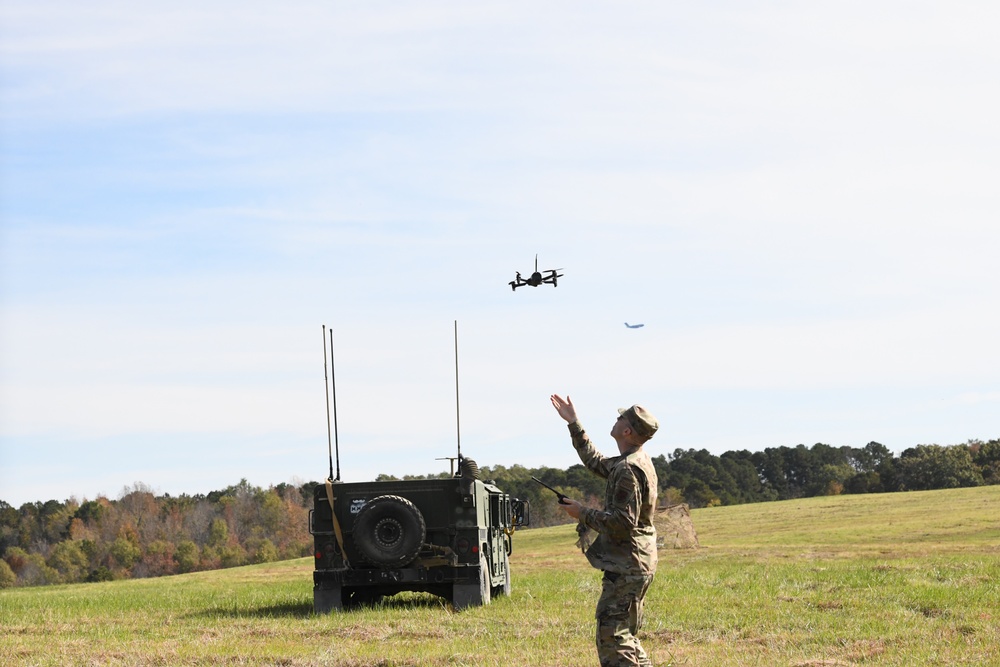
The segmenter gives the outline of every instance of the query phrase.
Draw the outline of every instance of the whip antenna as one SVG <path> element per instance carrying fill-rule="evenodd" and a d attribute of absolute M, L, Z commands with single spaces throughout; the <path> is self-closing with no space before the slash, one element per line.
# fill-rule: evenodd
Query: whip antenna
<path fill-rule="evenodd" d="M 337 411 L 334 356 L 333 333 L 332 328 L 330 330 L 330 358 L 331 376 L 333 399 L 333 427 L 334 441 L 336 456 L 336 476 L 335 481 L 340 481 L 339 448 L 339 441 L 337 427 Z M 331 479 L 333 474 L 333 463 L 331 460 Z"/>
<path fill-rule="evenodd" d="M 333 479 L 333 459 L 331 433 L 330 410 L 329 383 L 327 368 L 326 339 L 326 326 L 322 324 L 322 338 L 324 362 L 324 380 L 326 395 L 326 406 L 328 433 L 328 448 L 330 459 L 330 474 L 329 479 Z"/>
<path fill-rule="evenodd" d="M 455 319 L 454 326 L 455 360 L 455 370 L 456 402 L 456 418 L 457 440 L 457 455 L 460 465 L 462 458 L 461 454 L 460 433 L 460 417 L 459 394 L 459 377 L 458 354 L 458 344 L 457 321 Z"/>

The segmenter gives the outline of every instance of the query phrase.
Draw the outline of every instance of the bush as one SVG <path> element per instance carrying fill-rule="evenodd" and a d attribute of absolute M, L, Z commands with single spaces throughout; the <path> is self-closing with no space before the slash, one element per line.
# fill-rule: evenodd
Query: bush
<path fill-rule="evenodd" d="M 123 537 L 119 537 L 111 544 L 110 554 L 120 567 L 127 570 L 133 567 L 141 556 L 141 551 L 133 542 Z"/>
<path fill-rule="evenodd" d="M 108 568 L 104 566 L 100 566 L 90 572 L 86 578 L 85 581 L 89 583 L 108 581 L 112 581 L 114 578 L 112 571 Z"/>
<path fill-rule="evenodd" d="M 84 577 L 89 564 L 89 560 L 79 542 L 66 539 L 55 546 L 48 560 L 47 564 L 59 572 L 63 581 L 69 583 L 81 581 Z"/>
<path fill-rule="evenodd" d="M 236 567 L 243 565 L 247 562 L 246 554 L 242 547 L 236 544 L 221 547 L 218 552 L 222 568 Z"/>
<path fill-rule="evenodd" d="M 59 572 L 47 564 L 42 556 L 38 554 L 30 554 L 18 547 L 12 547 L 7 550 L 4 560 L 16 575 L 19 584 L 28 586 L 60 583 L 61 578 Z"/>
<path fill-rule="evenodd" d="M 16 575 L 27 565 L 29 558 L 29 554 L 23 549 L 19 547 L 9 547 L 4 554 L 4 560 Z"/>
<path fill-rule="evenodd" d="M 184 573 L 194 571 L 198 567 L 200 555 L 198 546 L 192 540 L 183 540 L 177 544 L 174 552 L 173 557 L 177 564 L 178 571 Z"/>
<path fill-rule="evenodd" d="M 271 540 L 266 538 L 250 547 L 252 555 L 251 562 L 256 563 L 262 563 L 271 562 L 279 560 L 279 552 Z"/>
<path fill-rule="evenodd" d="M 176 573 L 176 562 L 174 558 L 175 545 L 166 540 L 155 540 L 147 545 L 145 553 L 133 569 L 133 577 L 153 577 L 169 575 Z"/>
<path fill-rule="evenodd" d="M 12 587 L 17 583 L 17 576 L 5 560 L 0 559 L 0 589 Z"/>

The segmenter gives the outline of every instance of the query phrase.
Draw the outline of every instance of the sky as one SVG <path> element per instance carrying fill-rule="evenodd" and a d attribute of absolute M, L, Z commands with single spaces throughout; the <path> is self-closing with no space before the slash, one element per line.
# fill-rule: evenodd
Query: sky
<path fill-rule="evenodd" d="M 330 467 L 326 387 L 333 385 L 336 445 L 342 480 L 440 472 L 459 449 L 482 466 L 568 467 L 578 461 L 548 396 L 569 394 L 599 449 L 616 452 L 608 433 L 620 408 L 640 402 L 662 425 L 647 446 L 654 456 L 694 448 L 716 453 L 818 443 L 859 448 L 874 440 L 898 453 L 917 444 L 957 444 L 1000 437 L 1000 214 L 1000 6 L 992 2 L 562 2 L 253 2 L 8 0 L 0 5 L 0 500 L 11 503 L 117 496 L 138 483 L 160 494 L 207 493 L 245 480 L 260 486 L 324 479 Z M 537 254 L 539 269 L 561 268 L 558 285 L 509 289 L 515 272 L 531 273 Z M 332 372 L 324 370 L 325 326 L 334 333 Z"/>

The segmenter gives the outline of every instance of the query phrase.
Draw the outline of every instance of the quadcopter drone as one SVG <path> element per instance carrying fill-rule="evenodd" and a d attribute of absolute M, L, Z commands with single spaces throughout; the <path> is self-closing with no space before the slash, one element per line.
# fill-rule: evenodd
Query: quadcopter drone
<path fill-rule="evenodd" d="M 543 277 L 542 272 L 539 272 L 537 254 L 535 260 L 535 269 L 530 278 L 526 280 L 522 278 L 520 272 L 516 272 L 516 276 L 514 281 L 510 281 L 509 284 L 514 292 L 518 287 L 528 285 L 533 287 L 537 287 L 543 283 L 549 283 L 557 287 L 557 278 L 562 277 L 563 275 L 556 272 L 561 269 L 556 269 L 546 270 L 547 275 Z"/>

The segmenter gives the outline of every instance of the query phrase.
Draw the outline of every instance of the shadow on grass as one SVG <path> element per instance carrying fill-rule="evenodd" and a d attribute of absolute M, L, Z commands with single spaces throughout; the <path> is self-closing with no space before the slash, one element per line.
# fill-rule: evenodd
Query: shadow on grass
<path fill-rule="evenodd" d="M 248 606 L 212 607 L 192 612 L 187 616 L 197 618 L 306 618 L 313 615 L 313 604 L 311 600 L 297 602 L 291 602 L 260 606 Z"/>
<path fill-rule="evenodd" d="M 191 617 L 212 618 L 307 618 L 316 616 L 312 600 L 305 600 L 255 607 L 250 606 L 216 607 L 201 610 L 187 615 Z M 388 596 L 377 603 L 350 605 L 340 613 L 350 613 L 356 611 L 385 609 L 389 610 L 449 607 L 443 599 L 430 595 Z"/>

